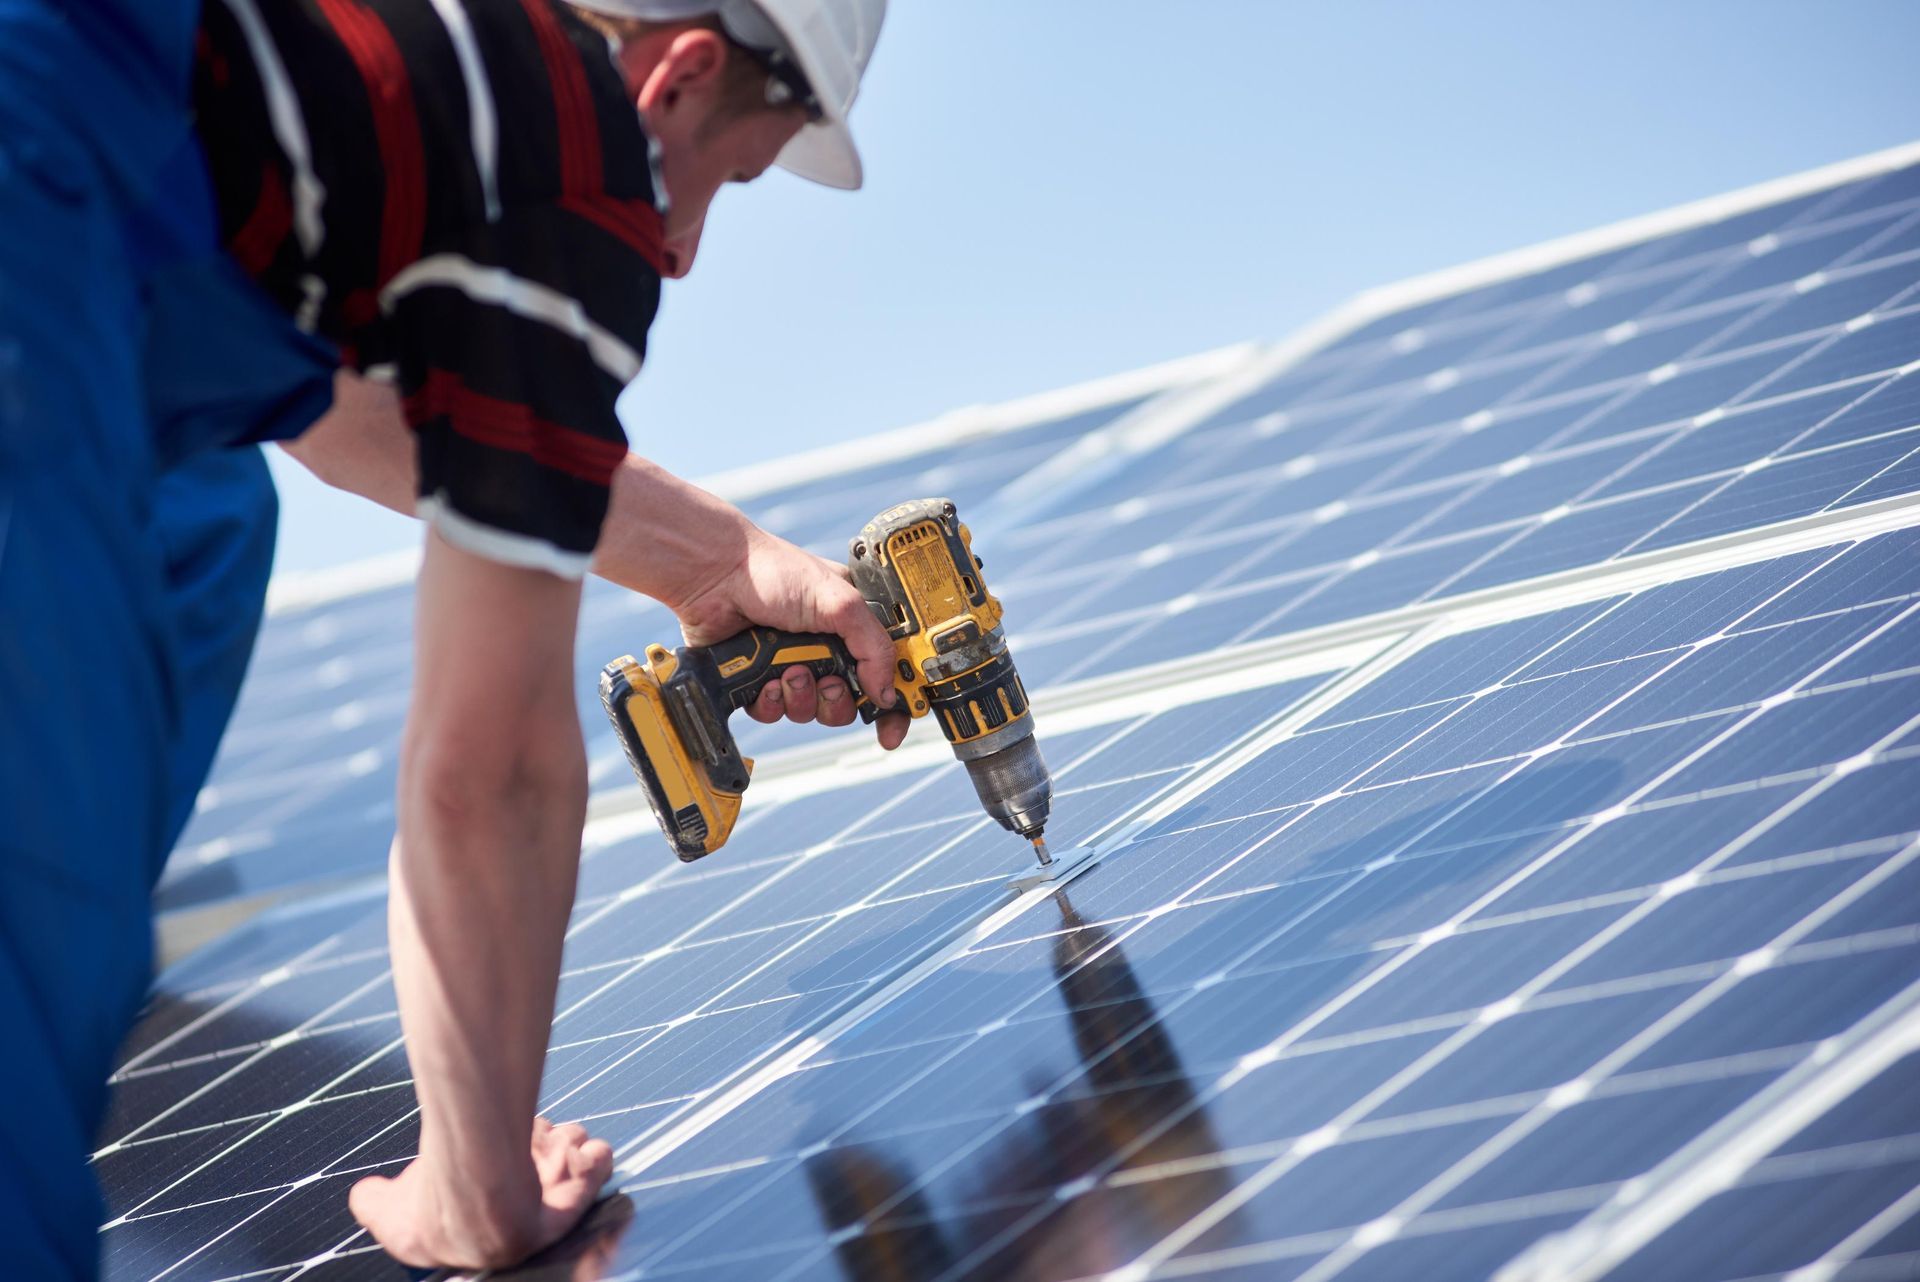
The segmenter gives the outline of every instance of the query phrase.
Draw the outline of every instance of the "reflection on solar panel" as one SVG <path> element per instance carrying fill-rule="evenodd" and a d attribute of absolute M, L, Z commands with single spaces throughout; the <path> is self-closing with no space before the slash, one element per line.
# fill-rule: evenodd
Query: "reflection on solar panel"
<path fill-rule="evenodd" d="M 942 444 L 757 498 L 760 518 L 821 548 L 908 491 L 950 490 L 972 516 L 1006 604 L 1060 793 L 1050 834 L 1096 853 L 1068 885 L 1014 890 L 1024 851 L 986 822 L 941 743 L 878 754 L 773 736 L 739 836 L 717 859 L 676 865 L 613 769 L 589 832 L 542 1106 L 616 1144 L 620 1191 L 529 1277 L 844 1279 L 1857 1279 L 1907 1276 L 1920 1259 L 1920 283 L 1920 155 L 1910 149 L 1363 301 L 1306 340 L 1008 424 L 986 452 Z M 114 1216 L 103 1237 L 110 1277 L 384 1277 L 344 1210 L 348 1183 L 409 1156 L 415 1130 L 375 888 L 267 919 L 170 972 L 128 1048 L 98 1166 Z M 282 615 L 171 891 L 179 900 L 311 875 L 346 843 L 384 846 L 391 741 L 407 678 L 403 588 Z M 596 592 L 582 669 L 667 630 L 659 610 Z"/>

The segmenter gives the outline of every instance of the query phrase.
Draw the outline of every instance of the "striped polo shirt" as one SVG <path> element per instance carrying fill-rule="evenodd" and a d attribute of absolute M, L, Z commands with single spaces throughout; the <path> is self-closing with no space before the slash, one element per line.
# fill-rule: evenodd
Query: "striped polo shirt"
<path fill-rule="evenodd" d="M 495 560 L 575 576 L 585 573 L 606 512 L 612 474 L 627 450 L 614 401 L 639 370 L 661 286 L 663 195 L 650 142 L 607 39 L 554 0 L 206 0 L 197 50 L 193 98 L 227 247 L 236 260 L 301 327 L 337 343 L 346 365 L 397 388 L 418 446 L 420 512 L 452 543 Z"/>

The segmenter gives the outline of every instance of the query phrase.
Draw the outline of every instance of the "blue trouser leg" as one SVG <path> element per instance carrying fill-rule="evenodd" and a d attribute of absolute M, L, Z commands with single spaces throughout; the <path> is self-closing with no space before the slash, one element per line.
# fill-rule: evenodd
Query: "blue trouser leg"
<path fill-rule="evenodd" d="M 170 801 L 165 847 L 170 850 L 188 820 L 234 706 L 258 631 L 276 542 L 277 496 L 260 447 L 211 450 L 187 459 L 163 474 L 155 495 L 155 528 L 167 565 L 168 601 L 180 677 L 179 724 L 170 764 Z"/>
<path fill-rule="evenodd" d="M 176 729 L 163 563 L 150 530 L 151 465 L 140 369 L 138 300 L 114 208 L 85 149 L 13 127 L 0 109 L 0 1030 L 0 1248 L 9 1278 L 90 1278 L 96 1270 L 98 1198 L 86 1160 L 103 1110 L 114 1053 L 142 998 L 150 963 L 148 877 L 164 844 L 169 754 Z"/>

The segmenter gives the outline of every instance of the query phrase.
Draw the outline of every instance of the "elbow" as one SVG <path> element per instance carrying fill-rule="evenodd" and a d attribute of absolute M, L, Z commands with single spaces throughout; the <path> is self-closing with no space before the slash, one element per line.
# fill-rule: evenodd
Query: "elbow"
<path fill-rule="evenodd" d="M 470 733 L 426 733 L 407 737 L 401 767 L 403 827 L 414 821 L 440 839 L 426 843 L 427 848 L 459 851 L 481 841 L 489 845 L 505 837 L 543 847 L 557 834 L 570 831 L 569 847 L 577 854 L 577 837 L 585 815 L 588 786 L 586 763 L 577 720 L 570 716 L 535 723 L 485 727 Z"/>

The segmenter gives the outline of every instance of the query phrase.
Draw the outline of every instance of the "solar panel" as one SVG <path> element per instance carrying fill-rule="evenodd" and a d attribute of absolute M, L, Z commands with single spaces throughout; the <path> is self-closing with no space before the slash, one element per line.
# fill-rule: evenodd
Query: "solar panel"
<path fill-rule="evenodd" d="M 1920 1026 L 1920 329 L 1920 171 L 1880 163 L 1364 309 L 1312 349 L 1252 360 L 1162 398 L 1008 436 L 1003 471 L 927 454 L 768 497 L 758 512 L 822 545 L 891 487 L 941 479 L 996 519 L 980 530 L 1060 791 L 1050 834 L 1095 852 L 1069 884 L 1018 889 L 1019 845 L 990 826 L 940 743 L 896 754 L 773 752 L 729 848 L 699 865 L 675 865 L 630 795 L 606 793 L 589 830 L 542 1104 L 616 1144 L 620 1187 L 550 1266 L 669 1278 L 1689 1278 L 1896 1276 L 1920 1257 L 1920 1137 L 1909 1101 Z M 414 1122 L 375 889 L 265 919 L 168 975 L 128 1048 L 98 1165 L 114 1216 L 102 1239 L 112 1277 L 359 1277 L 380 1259 L 345 1215 L 345 1186 L 411 1155 Z M 406 681 L 400 591 L 275 621 L 213 806 L 280 834 L 362 802 L 385 763 L 341 777 L 342 754 L 386 752 L 379 721 Z M 586 670 L 666 620 L 611 593 L 596 593 Z M 274 725 L 329 725 L 326 755 L 271 757 Z M 342 726 L 318 669 L 336 658 L 353 670 L 361 719 Z"/>

